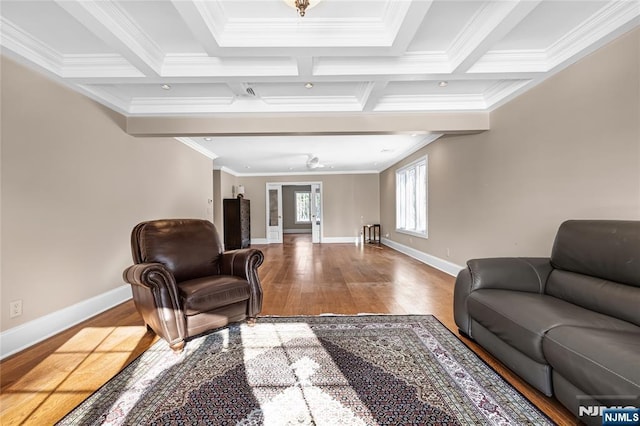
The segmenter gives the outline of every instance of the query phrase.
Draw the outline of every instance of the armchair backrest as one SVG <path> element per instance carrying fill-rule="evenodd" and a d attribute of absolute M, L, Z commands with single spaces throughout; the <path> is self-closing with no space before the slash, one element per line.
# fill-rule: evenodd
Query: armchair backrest
<path fill-rule="evenodd" d="M 134 263 L 160 263 L 173 273 L 177 282 L 221 273 L 219 265 L 223 247 L 214 224 L 206 220 L 192 219 L 168 219 L 143 222 L 135 226 L 131 235 L 131 246 Z"/>

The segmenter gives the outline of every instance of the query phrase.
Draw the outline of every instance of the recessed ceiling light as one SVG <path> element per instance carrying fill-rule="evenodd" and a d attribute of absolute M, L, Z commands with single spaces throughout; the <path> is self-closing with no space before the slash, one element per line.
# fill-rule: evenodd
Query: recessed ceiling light
<path fill-rule="evenodd" d="M 212 137 L 205 137 L 204 140 L 207 141 L 212 141 Z"/>
<path fill-rule="evenodd" d="M 448 82 L 446 81 L 441 81 L 438 83 L 439 87 L 444 87 L 448 86 Z"/>
<path fill-rule="evenodd" d="M 309 89 L 313 88 L 313 83 L 309 82 L 307 82 L 304 87 L 308 89 Z"/>
<path fill-rule="evenodd" d="M 418 136 L 418 134 L 417 133 L 413 133 L 409 136 L 414 137 Z"/>
<path fill-rule="evenodd" d="M 245 165 L 246 170 L 247 169 L 250 169 L 252 167 L 249 165 Z"/>
<path fill-rule="evenodd" d="M 161 84 L 161 88 L 164 90 L 170 90 L 171 88 L 171 86 L 167 84 L 163 84 L 162 86 Z"/>

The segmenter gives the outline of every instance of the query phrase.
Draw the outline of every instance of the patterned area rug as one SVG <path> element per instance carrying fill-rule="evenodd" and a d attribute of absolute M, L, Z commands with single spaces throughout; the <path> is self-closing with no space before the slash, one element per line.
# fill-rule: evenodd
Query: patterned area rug
<path fill-rule="evenodd" d="M 182 354 L 175 355 L 164 341 L 159 341 L 62 420 L 59 424 L 113 424 L 142 425 L 152 424 L 267 425 L 486 425 L 554 424 L 485 364 L 433 316 L 384 316 L 351 316 L 275 317 L 261 318 L 256 326 L 236 325 L 190 340 Z"/>

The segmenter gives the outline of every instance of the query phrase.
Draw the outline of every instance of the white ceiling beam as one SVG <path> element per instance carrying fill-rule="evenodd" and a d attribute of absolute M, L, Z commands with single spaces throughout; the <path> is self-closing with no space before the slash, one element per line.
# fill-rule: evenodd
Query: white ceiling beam
<path fill-rule="evenodd" d="M 304 77 L 313 76 L 313 66 L 314 58 L 310 56 L 305 56 L 301 57 L 298 57 L 297 60 L 298 72 L 298 76 Z"/>
<path fill-rule="evenodd" d="M 374 110 L 377 104 L 379 99 L 383 96 L 385 89 L 388 83 L 387 81 L 375 81 L 369 83 L 365 90 L 361 100 L 362 106 L 362 111 L 369 112 Z"/>
<path fill-rule="evenodd" d="M 252 135 L 259 136 L 293 134 L 305 135 L 349 134 L 387 134 L 425 132 L 478 132 L 490 129 L 490 116 L 488 112 L 428 112 L 372 113 L 343 112 L 322 114 L 305 113 L 253 114 L 248 121 L 246 113 L 199 116 L 127 117 L 126 133 L 135 136 L 178 136 L 182 137 L 207 136 L 229 136 Z"/>
<path fill-rule="evenodd" d="M 494 45 L 506 35 L 540 4 L 541 0 L 521 0 L 517 2 L 488 2 L 481 8 L 471 21 L 453 42 L 449 50 L 450 62 L 454 73 L 465 73 Z"/>
<path fill-rule="evenodd" d="M 199 8 L 193 1 L 185 0 L 172 0 L 173 5 L 189 28 L 196 39 L 202 46 L 209 56 L 220 56 L 222 52 L 220 47 L 210 26 L 207 22 L 207 19 L 203 13 L 202 7 Z"/>
<path fill-rule="evenodd" d="M 412 1 L 411 5 L 401 24 L 398 29 L 398 31 L 393 43 L 393 51 L 399 55 L 404 54 L 413 40 L 433 2 L 430 0 L 419 0 L 417 1 Z"/>
<path fill-rule="evenodd" d="M 64 0 L 55 0 L 57 4 L 103 41 L 120 53 L 123 57 L 144 74 L 150 76 L 161 75 L 164 54 L 148 35 L 115 3 L 103 1 L 87 0 L 74 1 Z"/>
<path fill-rule="evenodd" d="M 247 81 L 265 83 L 305 83 L 310 79 L 306 76 L 272 75 L 259 77 L 242 75 L 220 75 L 216 76 L 195 76 L 149 77 L 145 78 L 145 83 L 152 84 L 214 84 L 218 83 L 227 84 L 240 84 Z M 328 82 L 335 82 L 337 79 L 342 82 L 378 81 L 383 82 L 389 79 L 389 74 L 374 75 L 370 74 L 339 75 L 338 79 L 335 75 L 313 75 L 313 83 Z M 140 77 L 124 77 L 120 76 L 102 77 L 97 81 L 94 77 L 77 76 L 66 79 L 77 84 L 135 84 L 140 82 Z M 451 75 L 447 73 L 421 74 L 411 73 L 393 75 L 393 81 L 438 81 L 451 79 Z M 514 78 L 506 71 L 504 72 L 485 72 L 461 74 L 455 76 L 455 80 L 500 80 Z M 518 72 L 517 79 L 530 79 L 539 78 L 545 74 L 539 72 Z"/>

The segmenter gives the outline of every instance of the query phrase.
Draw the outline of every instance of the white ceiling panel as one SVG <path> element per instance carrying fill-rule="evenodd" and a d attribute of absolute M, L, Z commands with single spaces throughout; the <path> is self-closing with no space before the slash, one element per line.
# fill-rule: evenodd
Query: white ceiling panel
<path fill-rule="evenodd" d="M 628 0 L 323 0 L 301 17 L 281 0 L 4 0 L 0 9 L 0 44 L 3 52 L 127 116 L 199 116 L 233 114 L 307 114 L 312 115 L 410 113 L 490 111 L 539 84 L 553 74 L 640 24 L 640 1 Z M 300 160 L 283 160 L 287 151 L 301 157 L 324 149 L 322 159 L 339 171 L 377 170 L 386 160 L 361 146 L 381 143 L 392 135 L 377 135 L 366 140 L 347 138 L 326 142 L 298 137 L 280 145 L 277 141 L 222 141 L 214 147 L 183 137 L 182 141 L 216 158 L 216 163 L 240 174 L 247 171 L 228 146 L 241 147 L 244 152 L 258 152 L 253 168 L 267 173 L 286 172 L 299 166 Z M 406 153 L 414 147 L 412 138 L 398 144 L 398 152 Z M 281 165 L 260 166 L 268 157 L 281 159 Z M 363 117 L 361 134 L 379 133 L 366 128 L 368 119 Z M 171 86 L 170 91 L 160 88 L 164 83 Z M 439 81 L 449 82 L 440 88 Z"/>
<path fill-rule="evenodd" d="M 81 23 L 72 17 L 54 1 L 3 1 L 0 5 L 0 12 L 3 20 L 11 23 L 33 39 L 40 42 L 59 54 L 94 54 L 115 53 L 115 50 L 102 41 Z"/>
<path fill-rule="evenodd" d="M 155 1 L 135 1 L 121 0 L 116 4 L 125 12 L 140 26 L 165 54 L 195 54 L 206 53 L 202 46 L 195 38 L 187 22 L 184 21 L 171 2 L 161 0 Z M 151 9 L 154 13 L 148 13 Z"/>
<path fill-rule="evenodd" d="M 607 2 L 603 1 L 547 1 L 540 4 L 516 27 L 507 35 L 493 46 L 491 50 L 513 50 L 548 49 L 551 45 L 564 37 L 572 30 L 580 25 L 606 6 Z"/>
<path fill-rule="evenodd" d="M 284 136 L 191 138 L 182 141 L 188 144 L 196 144 L 199 149 L 209 153 L 210 158 L 214 158 L 214 167 L 233 171 L 239 174 L 246 175 L 318 173 L 343 173 L 348 172 L 373 173 L 381 171 L 387 167 L 438 138 L 439 134 L 412 134 L 407 135 L 353 135 L 331 136 Z M 320 167 L 313 169 L 306 165 L 310 157 L 319 157 Z"/>
<path fill-rule="evenodd" d="M 454 1 L 441 0 L 434 1 L 426 18 L 416 33 L 414 39 L 406 51 L 413 52 L 440 51 L 448 51 L 457 35 L 461 33 L 464 28 L 474 15 L 482 8 L 483 1 Z"/>

